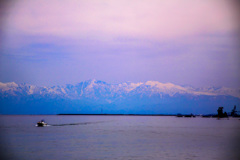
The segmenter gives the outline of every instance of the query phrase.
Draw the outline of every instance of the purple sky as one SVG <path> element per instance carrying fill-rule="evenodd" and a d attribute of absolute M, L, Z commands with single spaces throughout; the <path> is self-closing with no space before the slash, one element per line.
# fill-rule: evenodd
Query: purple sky
<path fill-rule="evenodd" d="M 141 0 L 131 0 L 79 0 L 73 1 L 65 0 L 61 1 L 57 0 L 46 1 L 32 0 L 19 1 L 8 3 L 1 3 L 0 22 L 0 40 L 1 44 L 0 53 L 0 82 L 9 82 L 26 83 L 49 86 L 58 84 L 75 83 L 93 78 L 112 83 L 117 83 L 127 81 L 135 82 L 153 80 L 164 82 L 169 82 L 181 85 L 191 85 L 196 87 L 213 86 L 240 87 L 240 56 L 238 13 L 238 8 L 235 1 L 219 0 Z"/>

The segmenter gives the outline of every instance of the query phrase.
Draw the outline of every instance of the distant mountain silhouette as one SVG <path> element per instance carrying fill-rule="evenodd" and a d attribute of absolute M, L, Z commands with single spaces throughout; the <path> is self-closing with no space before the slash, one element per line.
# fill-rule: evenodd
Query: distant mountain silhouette
<path fill-rule="evenodd" d="M 202 114 L 215 113 L 217 108 L 220 106 L 224 106 L 225 110 L 230 111 L 234 105 L 240 106 L 240 90 L 227 88 L 225 87 L 195 88 L 187 86 L 181 86 L 170 83 L 162 83 L 155 81 L 151 81 L 135 83 L 128 82 L 117 84 L 111 84 L 97 80 L 87 80 L 74 85 L 68 84 L 63 86 L 43 87 L 27 84 L 17 84 L 13 82 L 7 83 L 0 83 L 0 114 L 55 114 L 62 113 L 97 114 L 101 113 L 116 114 L 168 114 L 187 113 Z"/>

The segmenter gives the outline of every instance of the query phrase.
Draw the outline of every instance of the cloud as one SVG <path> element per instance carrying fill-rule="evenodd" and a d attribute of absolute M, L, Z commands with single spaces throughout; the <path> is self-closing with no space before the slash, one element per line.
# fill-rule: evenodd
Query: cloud
<path fill-rule="evenodd" d="M 128 36 L 140 38 L 155 39 L 175 38 L 181 36 L 212 32 L 223 32 L 235 30 L 237 26 L 236 17 L 232 4 L 230 2 L 223 0 L 193 0 L 195 1 L 187 0 L 180 1 L 172 0 L 168 1 L 150 0 L 146 0 L 140 1 L 136 0 L 130 1 L 124 0 L 120 1 L 112 0 L 98 1 L 94 0 L 88 1 L 59 1 L 55 0 L 51 1 L 42 1 L 36 0 L 34 1 L 17 1 L 9 10 L 9 12 L 5 18 L 6 26 L 6 32 L 19 32 L 32 35 L 48 35 L 80 38 L 89 38 L 105 40 L 110 40 L 119 36 Z"/>
<path fill-rule="evenodd" d="M 15 1 L 6 9 L 2 13 L 0 22 L 4 22 L 4 27 L 0 27 L 3 33 L 0 49 L 1 71 L 0 78 L 11 81 L 15 80 L 25 82 L 37 81 L 41 83 L 49 83 L 49 79 L 63 83 L 67 83 L 94 78 L 105 80 L 110 82 L 131 80 L 136 81 L 156 80 L 163 82 L 171 82 L 179 84 L 195 84 L 200 86 L 204 84 L 232 84 L 238 86 L 240 77 L 236 74 L 239 67 L 239 44 L 234 34 L 238 27 L 237 16 L 231 1 L 221 0 L 140 0 L 129 1 L 125 0 L 70 0 L 32 1 L 26 0 L 24 1 Z M 24 76 L 19 76 L 21 72 Z"/>

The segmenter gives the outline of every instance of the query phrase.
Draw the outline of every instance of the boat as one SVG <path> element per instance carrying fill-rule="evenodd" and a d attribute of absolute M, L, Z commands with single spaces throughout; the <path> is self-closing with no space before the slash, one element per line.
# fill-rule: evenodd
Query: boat
<path fill-rule="evenodd" d="M 37 123 L 37 127 L 42 127 L 47 126 L 47 123 L 44 122 L 44 120 L 42 120 Z"/>

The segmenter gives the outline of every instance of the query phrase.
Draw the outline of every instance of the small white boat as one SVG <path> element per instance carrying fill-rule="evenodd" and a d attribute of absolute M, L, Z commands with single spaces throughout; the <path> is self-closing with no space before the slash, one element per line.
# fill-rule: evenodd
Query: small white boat
<path fill-rule="evenodd" d="M 42 120 L 38 122 L 36 126 L 38 127 L 42 127 L 47 126 L 47 123 L 44 122 L 44 120 Z"/>

